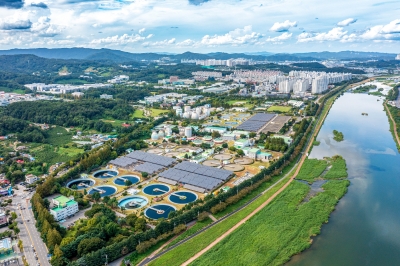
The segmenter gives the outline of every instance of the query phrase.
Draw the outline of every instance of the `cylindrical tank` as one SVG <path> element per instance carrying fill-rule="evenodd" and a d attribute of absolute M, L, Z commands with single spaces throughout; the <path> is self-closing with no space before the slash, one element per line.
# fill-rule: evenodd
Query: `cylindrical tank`
<path fill-rule="evenodd" d="M 190 137 L 192 137 L 192 127 L 186 127 L 185 130 L 185 136 L 189 138 Z"/>
<path fill-rule="evenodd" d="M 172 134 L 172 129 L 169 127 L 168 126 L 165 130 L 165 135 L 167 136 L 171 136 Z"/>
<path fill-rule="evenodd" d="M 196 112 L 199 116 L 202 112 L 202 107 L 197 107 L 196 110 Z"/>
<path fill-rule="evenodd" d="M 183 114 L 183 118 L 190 118 L 190 112 L 186 112 Z"/>
<path fill-rule="evenodd" d="M 190 112 L 191 108 L 190 106 L 184 106 L 184 112 Z"/>
<path fill-rule="evenodd" d="M 199 115 L 197 113 L 193 112 L 191 116 L 191 119 L 198 120 L 199 119 Z"/>
<path fill-rule="evenodd" d="M 153 131 L 151 135 L 151 139 L 154 140 L 158 140 L 159 136 L 158 138 L 158 135 L 156 131 Z"/>
<path fill-rule="evenodd" d="M 160 130 L 158 134 L 158 138 L 160 139 L 164 138 L 165 134 L 164 136 L 164 131 L 162 130 Z"/>

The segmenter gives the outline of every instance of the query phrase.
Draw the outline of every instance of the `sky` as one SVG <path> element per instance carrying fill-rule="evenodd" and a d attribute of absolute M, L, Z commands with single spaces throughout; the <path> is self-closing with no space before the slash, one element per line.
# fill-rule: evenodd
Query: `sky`
<path fill-rule="evenodd" d="M 338 0 L 332 1 L 308 0 L 120 0 L 0 0 L 0 49 L 25 48 L 50 48 L 73 47 L 104 48 L 116 49 L 131 52 L 163 52 L 178 53 L 187 51 L 203 53 L 210 52 L 256 52 L 289 53 L 320 51 L 362 51 L 400 53 L 400 0 L 383 1 L 369 0 Z"/>

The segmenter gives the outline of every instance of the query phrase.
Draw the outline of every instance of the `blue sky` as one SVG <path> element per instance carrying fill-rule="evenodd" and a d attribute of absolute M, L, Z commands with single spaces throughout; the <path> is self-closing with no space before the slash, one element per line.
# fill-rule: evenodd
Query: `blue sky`
<path fill-rule="evenodd" d="M 0 49 L 45 47 L 49 48 L 62 47 L 81 47 L 118 49 L 131 52 L 170 52 L 175 53 L 188 51 L 199 52 L 258 52 L 262 51 L 291 53 L 315 51 L 337 51 L 350 50 L 400 53 L 400 1 L 350 0 L 323 1 L 319 0 L 191 0 L 27 0 L 0 0 Z"/>

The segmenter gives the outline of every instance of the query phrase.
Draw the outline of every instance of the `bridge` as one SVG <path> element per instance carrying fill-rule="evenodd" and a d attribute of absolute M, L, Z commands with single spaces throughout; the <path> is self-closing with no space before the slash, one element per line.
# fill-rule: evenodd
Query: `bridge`
<path fill-rule="evenodd" d="M 157 212 L 157 214 L 162 214 L 166 211 L 159 209 L 158 209 L 154 207 L 150 206 L 151 207 L 147 208 Z"/>

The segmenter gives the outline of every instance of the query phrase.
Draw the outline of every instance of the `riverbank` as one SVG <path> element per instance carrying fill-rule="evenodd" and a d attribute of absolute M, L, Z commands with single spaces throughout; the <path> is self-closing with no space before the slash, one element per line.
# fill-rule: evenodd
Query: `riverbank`
<path fill-rule="evenodd" d="M 390 129 L 390 131 L 396 143 L 397 148 L 400 153 L 400 139 L 399 134 L 400 130 L 400 110 L 394 107 L 388 106 L 386 102 L 384 103 L 385 111 L 389 119 Z M 392 117 L 394 116 L 399 122 L 399 123 L 396 123 L 396 120 Z"/>
<path fill-rule="evenodd" d="M 308 248 L 312 243 L 312 237 L 318 235 L 323 224 L 328 222 L 330 214 L 334 209 L 340 198 L 344 196 L 350 183 L 348 180 L 330 180 L 343 178 L 343 172 L 339 172 L 332 167 L 327 171 L 326 175 L 329 175 L 329 181 L 322 176 L 318 180 L 324 180 L 323 185 L 316 188 L 301 182 L 297 181 L 291 183 L 286 190 L 268 206 L 255 215 L 252 219 L 248 221 L 238 230 L 234 232 L 194 262 L 190 265 L 280 265 L 291 259 L 291 256 L 295 255 Z M 300 171 L 302 173 L 303 167 L 308 167 L 305 163 Z"/>
<path fill-rule="evenodd" d="M 216 245 L 235 230 L 240 225 L 241 225 L 262 209 L 285 188 L 290 185 L 290 184 L 297 175 L 313 144 L 312 140 L 316 137 L 334 101 L 339 93 L 348 87 L 345 86 L 341 86 L 325 95 L 324 104 L 319 111 L 319 117 L 318 121 L 314 121 L 315 125 L 314 129 L 308 141 L 307 147 L 304 152 L 297 168 L 291 176 L 292 176 L 278 192 L 271 195 L 268 200 L 263 202 L 262 206 L 257 206 L 256 202 L 251 204 L 252 208 L 256 208 L 254 211 L 249 213 L 240 220 L 238 220 L 236 224 L 229 224 L 225 220 L 222 225 L 227 232 L 223 234 L 214 232 L 212 228 L 203 233 L 199 236 L 168 252 L 149 264 L 150 265 L 178 265 L 184 262 L 189 263 L 202 254 Z M 250 206 L 240 212 L 241 213 L 249 211 Z M 264 195 L 259 198 L 263 198 L 266 196 Z M 197 253 L 192 253 L 197 251 Z"/>

